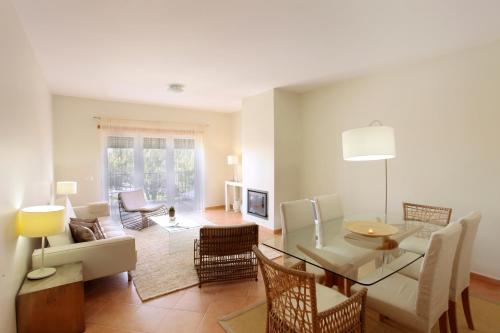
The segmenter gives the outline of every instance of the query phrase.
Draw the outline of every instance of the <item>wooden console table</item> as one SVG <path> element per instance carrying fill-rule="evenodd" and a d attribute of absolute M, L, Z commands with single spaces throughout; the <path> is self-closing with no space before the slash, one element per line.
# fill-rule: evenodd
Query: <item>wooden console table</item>
<path fill-rule="evenodd" d="M 17 326 L 19 333 L 81 333 L 85 331 L 84 316 L 84 291 L 83 284 L 82 263 L 79 262 L 56 267 L 57 271 L 53 276 L 39 280 L 30 280 L 26 278 L 16 298 Z"/>

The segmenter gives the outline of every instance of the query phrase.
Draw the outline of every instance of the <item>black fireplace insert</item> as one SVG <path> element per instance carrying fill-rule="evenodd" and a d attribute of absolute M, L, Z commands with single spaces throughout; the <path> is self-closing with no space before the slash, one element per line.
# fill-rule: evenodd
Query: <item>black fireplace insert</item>
<path fill-rule="evenodd" d="M 248 214 L 254 215 L 263 218 L 267 219 L 268 215 L 268 192 L 250 189 L 247 189 L 247 210 Z"/>

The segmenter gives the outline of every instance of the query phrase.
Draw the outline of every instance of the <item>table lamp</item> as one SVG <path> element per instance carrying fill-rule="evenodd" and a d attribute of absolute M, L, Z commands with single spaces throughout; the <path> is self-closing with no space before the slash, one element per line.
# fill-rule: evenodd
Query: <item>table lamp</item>
<path fill-rule="evenodd" d="M 17 218 L 17 222 L 18 234 L 27 237 L 42 237 L 42 263 L 41 268 L 32 271 L 27 275 L 28 279 L 42 279 L 50 276 L 57 272 L 55 268 L 44 266 L 44 259 L 45 237 L 63 232 L 65 229 L 64 212 L 65 206 L 45 205 L 43 206 L 36 206 L 24 208 L 19 211 Z"/>
<path fill-rule="evenodd" d="M 77 182 L 73 181 L 60 181 L 56 183 L 56 193 L 59 195 L 65 195 L 67 199 L 69 194 L 76 194 L 77 192 Z"/>
<path fill-rule="evenodd" d="M 227 158 L 227 164 L 235 166 L 239 164 L 239 159 L 237 155 L 228 155 Z M 233 180 L 236 181 L 238 181 L 237 172 L 236 167 L 233 167 L 234 176 Z"/>
<path fill-rule="evenodd" d="M 347 161 L 360 161 L 385 160 L 385 216 L 387 220 L 387 199 L 388 195 L 387 184 L 387 160 L 395 158 L 396 154 L 394 128 L 385 126 L 379 121 L 375 120 L 367 127 L 358 128 L 345 131 L 342 134 L 343 158 Z"/>

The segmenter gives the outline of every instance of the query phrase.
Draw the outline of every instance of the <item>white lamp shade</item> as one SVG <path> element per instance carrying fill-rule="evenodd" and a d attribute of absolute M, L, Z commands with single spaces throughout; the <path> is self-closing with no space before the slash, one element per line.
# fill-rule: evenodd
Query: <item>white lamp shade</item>
<path fill-rule="evenodd" d="M 239 162 L 238 156 L 236 155 L 228 155 L 227 158 L 227 164 L 230 165 L 237 165 Z"/>
<path fill-rule="evenodd" d="M 394 129 L 392 127 L 384 126 L 371 126 L 344 131 L 342 134 L 343 158 L 348 161 L 364 161 L 390 159 L 395 157 L 396 153 Z"/>
<path fill-rule="evenodd" d="M 28 237 L 40 237 L 52 235 L 60 233 L 65 230 L 65 218 L 64 220 L 65 206 L 46 205 L 41 206 L 34 206 L 21 209 L 18 214 L 17 225 L 18 234 Z"/>
<path fill-rule="evenodd" d="M 63 195 L 76 194 L 77 192 L 77 182 L 71 181 L 61 181 L 56 183 L 56 191 L 58 195 Z"/>

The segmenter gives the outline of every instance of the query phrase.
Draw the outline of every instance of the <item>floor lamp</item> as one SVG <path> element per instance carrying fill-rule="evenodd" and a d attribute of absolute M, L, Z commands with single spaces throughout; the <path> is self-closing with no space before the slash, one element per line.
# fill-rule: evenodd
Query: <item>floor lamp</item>
<path fill-rule="evenodd" d="M 347 161 L 361 161 L 384 160 L 385 164 L 385 220 L 387 220 L 387 200 L 388 196 L 387 161 L 389 159 L 395 158 L 396 154 L 394 128 L 385 126 L 379 121 L 375 120 L 367 127 L 358 128 L 345 131 L 342 134 L 343 159 Z"/>

